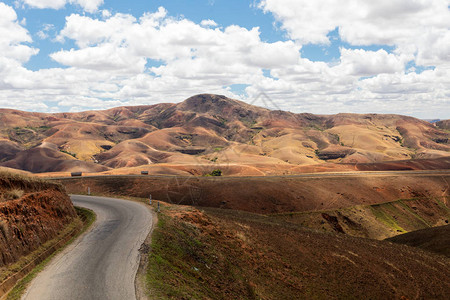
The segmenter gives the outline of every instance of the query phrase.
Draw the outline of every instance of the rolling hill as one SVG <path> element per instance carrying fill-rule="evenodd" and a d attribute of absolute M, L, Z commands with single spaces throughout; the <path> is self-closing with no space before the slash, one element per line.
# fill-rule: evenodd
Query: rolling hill
<path fill-rule="evenodd" d="M 81 171 L 94 173 L 109 172 L 125 174 L 148 170 L 153 174 L 165 174 L 170 173 L 203 175 L 212 168 L 224 169 L 224 175 L 258 175 L 298 173 L 308 171 L 353 170 L 361 167 L 367 169 L 422 169 L 449 168 L 450 144 L 446 120 L 435 125 L 415 118 L 400 115 L 358 114 L 314 115 L 306 113 L 297 114 L 283 111 L 273 111 L 217 95 L 202 94 L 194 96 L 178 104 L 159 104 L 146 106 L 120 107 L 107 110 L 57 114 L 35 113 L 4 109 L 0 109 L 0 165 L 36 173 Z"/>

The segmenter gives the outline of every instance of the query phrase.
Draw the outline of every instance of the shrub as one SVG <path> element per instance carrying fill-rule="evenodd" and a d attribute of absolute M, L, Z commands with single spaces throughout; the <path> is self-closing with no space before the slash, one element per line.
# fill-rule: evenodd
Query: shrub
<path fill-rule="evenodd" d="M 13 200 L 21 198 L 24 194 L 24 190 L 14 189 L 13 190 L 7 191 L 3 194 L 3 198 L 6 200 Z"/>
<path fill-rule="evenodd" d="M 215 169 L 217 170 L 214 170 L 208 175 L 213 176 L 222 176 L 222 171 L 219 169 Z"/>
<path fill-rule="evenodd" d="M 72 156 L 75 158 L 77 158 L 75 153 L 72 153 L 68 151 L 64 150 L 60 150 L 61 152 Z"/>

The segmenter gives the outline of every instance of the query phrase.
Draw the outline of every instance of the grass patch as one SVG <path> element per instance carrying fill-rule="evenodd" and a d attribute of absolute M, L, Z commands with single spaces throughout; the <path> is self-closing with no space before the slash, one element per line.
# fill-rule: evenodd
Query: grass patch
<path fill-rule="evenodd" d="M 60 152 L 70 155 L 75 158 L 77 158 L 76 154 L 74 153 L 72 153 L 68 151 L 64 150 L 60 150 Z"/>
<path fill-rule="evenodd" d="M 189 238 L 188 228 L 175 228 L 171 219 L 163 214 L 159 214 L 158 223 L 153 235 L 151 248 L 153 249 L 149 255 L 149 261 L 147 273 L 147 286 L 152 287 L 153 296 L 157 299 L 184 298 L 199 298 L 202 293 L 192 289 L 192 281 L 196 281 L 196 267 L 190 267 L 187 261 L 184 257 L 194 253 L 199 250 L 198 248 L 201 243 L 192 242 Z"/>
<path fill-rule="evenodd" d="M 420 216 L 412 209 L 402 201 L 400 200 L 398 203 L 409 213 L 415 218 L 422 222 L 426 227 L 432 227 L 427 221 Z"/>
<path fill-rule="evenodd" d="M 227 258 L 229 253 L 225 254 L 222 248 L 215 245 L 219 242 L 212 237 L 204 234 L 196 226 L 169 215 L 171 209 L 177 210 L 176 206 L 167 206 L 162 203 L 161 212 L 158 216 L 158 223 L 153 233 L 152 238 L 151 250 L 148 257 L 148 264 L 146 278 L 146 285 L 149 289 L 148 293 L 151 299 L 254 299 L 238 292 L 246 289 L 236 287 L 241 285 L 246 280 L 242 278 L 242 270 L 232 261 Z M 233 258 L 239 256 L 230 254 Z"/>
<path fill-rule="evenodd" d="M 394 209 L 395 211 L 395 207 L 393 207 L 391 203 L 388 204 L 384 203 L 386 204 L 374 205 L 370 206 L 371 209 L 374 216 L 383 223 L 389 227 L 397 231 L 398 232 L 403 232 L 403 233 L 407 232 L 406 230 L 399 226 L 396 220 L 385 211 L 385 208 L 389 209 L 387 210 Z"/>
<path fill-rule="evenodd" d="M 443 211 L 446 211 L 450 213 L 450 209 L 445 203 L 441 201 L 437 198 L 435 198 L 436 203 L 443 209 L 445 210 Z M 450 196 L 445 196 L 441 197 L 446 200 L 445 201 L 446 203 L 450 201 L 447 200 L 450 198 Z"/>
<path fill-rule="evenodd" d="M 228 122 L 228 120 L 220 116 L 214 115 L 212 116 L 220 122 L 220 126 L 222 127 L 226 127 L 226 125 Z"/>
<path fill-rule="evenodd" d="M 82 220 L 84 224 L 82 230 L 79 232 L 82 233 L 88 229 L 95 221 L 96 219 L 96 215 L 92 210 L 81 207 L 75 206 L 74 207 L 78 215 Z"/>
<path fill-rule="evenodd" d="M 51 129 L 53 127 L 45 126 L 46 125 L 42 126 L 36 127 L 28 126 L 24 127 L 27 129 L 30 129 L 34 131 L 39 133 L 44 132 L 45 132 Z"/>
<path fill-rule="evenodd" d="M 210 173 L 205 176 L 222 176 L 222 171 L 220 169 L 216 169 L 214 170 Z"/>
<path fill-rule="evenodd" d="M 95 213 L 91 210 L 79 207 L 75 207 L 79 218 L 67 226 L 65 230 L 56 238 L 46 243 L 37 250 L 31 254 L 31 257 L 21 262 L 14 265 L 17 269 L 18 266 L 27 264 L 38 256 L 53 245 L 63 237 L 81 225 L 82 227 L 80 231 L 68 241 L 60 248 L 54 252 L 39 264 L 21 280 L 16 284 L 14 288 L 10 291 L 6 299 L 9 300 L 16 300 L 20 299 L 22 295 L 31 281 L 36 277 L 38 273 L 42 271 L 46 265 L 50 262 L 52 258 L 60 252 L 67 246 L 73 242 L 76 238 L 84 232 L 92 225 L 96 218 Z M 82 219 L 82 225 L 80 223 Z"/>
<path fill-rule="evenodd" d="M 25 194 L 29 193 L 38 192 L 43 190 L 52 189 L 62 192 L 66 189 L 59 183 L 53 182 L 36 177 L 30 176 L 26 173 L 19 171 L 12 171 L 0 167 L 0 201 L 7 201 L 14 200 L 22 198 Z"/>
<path fill-rule="evenodd" d="M 316 124 L 311 124 L 313 125 L 309 125 L 307 128 L 307 129 L 312 130 L 316 130 L 322 132 L 325 130 L 325 129 L 321 127 Z"/>

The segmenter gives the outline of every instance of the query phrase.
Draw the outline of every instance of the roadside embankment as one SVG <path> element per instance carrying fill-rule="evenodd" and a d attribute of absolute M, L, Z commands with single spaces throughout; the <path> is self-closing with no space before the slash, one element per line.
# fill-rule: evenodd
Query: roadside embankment
<path fill-rule="evenodd" d="M 30 177 L 16 174 L 1 172 L 0 177 L 0 297 L 4 294 L 22 277 L 68 240 L 82 228 L 83 222 L 78 218 L 77 213 L 64 189 L 61 185 Z"/>
<path fill-rule="evenodd" d="M 57 184 L 25 177 L 4 174 L 0 174 L 0 190 L 2 197 L 0 204 L 0 268 L 15 262 L 21 257 L 31 252 L 47 241 L 55 237 L 59 231 L 76 218 L 76 212 L 68 196 L 65 192 L 62 186 Z"/>

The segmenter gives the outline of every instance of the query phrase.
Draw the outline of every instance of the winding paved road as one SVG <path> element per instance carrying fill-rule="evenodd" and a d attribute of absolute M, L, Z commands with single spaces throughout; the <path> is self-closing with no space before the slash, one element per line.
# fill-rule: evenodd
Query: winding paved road
<path fill-rule="evenodd" d="M 74 299 L 119 299 L 123 300 L 136 299 L 134 282 L 139 263 L 139 255 L 138 250 L 152 228 L 152 216 L 149 210 L 142 204 L 130 201 L 100 197 L 80 196 L 71 196 L 72 200 L 75 205 L 92 209 L 97 215 L 97 220 L 88 232 L 79 238 L 54 258 L 51 262 L 32 282 L 24 295 L 23 299 L 63 299 L 67 300 Z"/>

